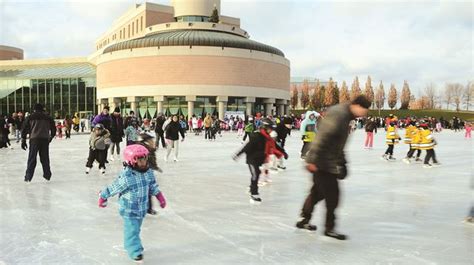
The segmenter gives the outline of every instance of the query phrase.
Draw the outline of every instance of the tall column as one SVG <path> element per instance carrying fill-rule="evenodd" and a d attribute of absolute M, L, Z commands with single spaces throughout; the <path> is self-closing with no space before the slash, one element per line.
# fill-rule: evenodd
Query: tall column
<path fill-rule="evenodd" d="M 194 113 L 194 103 L 196 100 L 196 96 L 194 95 L 189 95 L 185 97 L 185 98 L 187 102 L 188 110 L 188 121 L 191 118 Z"/>
<path fill-rule="evenodd" d="M 272 115 L 273 107 L 273 106 L 275 103 L 275 99 L 273 98 L 268 98 L 264 99 L 263 103 L 265 103 L 265 115 L 267 116 Z"/>
<path fill-rule="evenodd" d="M 222 120 L 224 119 L 225 106 L 226 102 L 227 104 L 228 98 L 227 96 L 218 96 L 216 100 L 218 104 L 218 111 L 219 119 Z"/>
<path fill-rule="evenodd" d="M 130 102 L 131 104 L 131 110 L 134 111 L 135 114 L 138 118 L 139 116 L 139 114 L 137 108 L 137 104 L 139 100 L 138 97 L 134 97 L 135 96 L 131 97 L 127 97 L 127 102 Z"/>
<path fill-rule="evenodd" d="M 277 115 L 279 115 L 283 116 L 285 113 L 286 115 L 285 110 L 285 105 L 287 105 L 287 100 L 282 99 L 278 99 L 277 101 L 276 99 L 277 111 Z"/>
<path fill-rule="evenodd" d="M 165 99 L 165 97 L 163 96 L 154 96 L 154 101 L 158 102 L 157 103 L 157 115 L 162 114 L 164 114 L 163 109 L 163 103 Z"/>
<path fill-rule="evenodd" d="M 256 100 L 255 97 L 246 97 L 244 100 L 244 101 L 246 104 L 246 115 L 248 116 L 252 115 L 252 111 L 254 104 Z"/>

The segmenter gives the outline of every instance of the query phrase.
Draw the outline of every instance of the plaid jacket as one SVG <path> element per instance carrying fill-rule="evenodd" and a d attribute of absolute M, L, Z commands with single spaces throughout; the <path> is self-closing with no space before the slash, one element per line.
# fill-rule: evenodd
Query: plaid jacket
<path fill-rule="evenodd" d="M 140 219 L 145 217 L 148 207 L 148 195 L 156 196 L 160 191 L 156 182 L 152 168 L 143 173 L 137 171 L 127 166 L 114 181 L 99 193 L 101 198 L 106 199 L 119 193 L 119 202 L 120 206 L 119 209 L 120 215 L 124 217 Z"/>

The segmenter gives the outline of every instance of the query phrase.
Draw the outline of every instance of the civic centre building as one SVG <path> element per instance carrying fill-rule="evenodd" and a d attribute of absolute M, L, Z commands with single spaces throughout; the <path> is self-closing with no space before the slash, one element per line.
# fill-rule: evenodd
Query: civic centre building
<path fill-rule="evenodd" d="M 133 110 L 142 117 L 156 117 L 157 113 L 192 115 L 215 114 L 222 118 L 226 111 L 241 111 L 249 115 L 258 112 L 269 115 L 287 114 L 290 95 L 290 63 L 279 49 L 250 39 L 249 34 L 239 26 L 241 19 L 220 15 L 220 0 L 173 0 L 171 6 L 148 3 L 135 5 L 113 23 L 111 28 L 96 41 L 94 53 L 85 58 L 46 59 L 40 60 L 24 60 L 22 49 L 0 45 L 0 107 L 3 114 L 21 110 L 29 111 L 36 102 L 44 103 L 48 111 L 57 117 L 78 113 L 87 114 L 98 113 L 106 104 L 112 109 L 119 105 L 124 113 Z M 216 10 L 218 15 L 218 22 L 215 15 Z"/>

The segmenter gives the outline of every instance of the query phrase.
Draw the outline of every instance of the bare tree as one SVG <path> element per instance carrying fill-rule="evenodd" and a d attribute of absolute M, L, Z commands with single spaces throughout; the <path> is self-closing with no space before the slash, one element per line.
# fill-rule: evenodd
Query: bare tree
<path fill-rule="evenodd" d="M 374 93 L 373 88 L 371 84 L 371 78 L 372 77 L 368 76 L 365 86 L 365 88 L 364 93 L 367 98 L 371 103 L 371 104 L 373 108 L 374 102 Z"/>
<path fill-rule="evenodd" d="M 383 84 L 381 80 L 379 86 L 375 95 L 375 102 L 376 106 L 379 111 L 383 108 L 385 100 L 385 94 Z"/>
<path fill-rule="evenodd" d="M 459 111 L 462 100 L 464 89 L 463 85 L 459 83 L 449 83 L 451 84 L 447 84 L 447 90 L 448 90 L 452 100 L 452 105 L 455 106 L 456 111 Z"/>
<path fill-rule="evenodd" d="M 474 83 L 473 81 L 469 81 L 465 87 L 464 89 L 463 96 L 463 101 L 466 108 L 466 111 L 469 111 L 469 107 L 473 104 L 474 92 Z"/>
<path fill-rule="evenodd" d="M 345 81 L 343 81 L 342 86 L 339 93 L 339 103 L 343 103 L 349 101 L 350 99 L 350 97 L 347 85 Z"/>
<path fill-rule="evenodd" d="M 437 93 L 436 88 L 433 83 L 429 83 L 431 84 L 426 85 L 424 89 L 424 94 L 421 96 L 425 97 L 425 101 L 428 100 L 429 104 L 429 108 L 434 108 L 436 107 L 435 102 L 436 104 L 436 95 Z"/>
<path fill-rule="evenodd" d="M 295 85 L 293 85 L 290 92 L 290 104 L 292 107 L 292 109 L 296 109 L 296 107 L 298 104 L 298 93 L 297 86 Z"/>
<path fill-rule="evenodd" d="M 357 76 L 356 76 L 352 84 L 351 88 L 351 92 L 350 97 L 351 95 L 351 100 L 355 99 L 355 98 L 361 94 L 361 91 L 359 81 Z"/>
<path fill-rule="evenodd" d="M 387 102 L 390 109 L 396 108 L 395 107 L 397 103 L 398 95 L 397 96 L 397 91 L 394 84 L 392 83 L 389 91 L 388 100 Z"/>
<path fill-rule="evenodd" d="M 449 106 L 452 102 L 453 96 L 453 92 L 450 84 L 447 83 L 445 86 L 444 95 L 444 99 L 446 103 L 446 109 L 449 109 Z"/>
<path fill-rule="evenodd" d="M 305 79 L 303 82 L 302 89 L 301 97 L 300 100 L 302 108 L 305 110 L 309 103 L 309 84 L 308 80 Z"/>

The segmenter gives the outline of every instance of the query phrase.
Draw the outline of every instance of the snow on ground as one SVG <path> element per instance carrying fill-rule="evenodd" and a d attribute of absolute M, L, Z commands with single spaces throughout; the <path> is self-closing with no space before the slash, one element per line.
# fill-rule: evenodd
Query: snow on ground
<path fill-rule="evenodd" d="M 462 223 L 473 201 L 473 155 L 472 140 L 465 140 L 462 134 L 446 131 L 435 135 L 439 144 L 435 151 L 443 166 L 426 170 L 419 164 L 405 164 L 401 161 L 408 148 L 403 143 L 395 147 L 396 162 L 384 162 L 379 158 L 385 149 L 383 132 L 375 135 L 375 148 L 369 151 L 362 148 L 365 133 L 360 129 L 350 138 L 346 151 L 350 165 L 348 178 L 340 183 L 342 193 L 341 202 L 337 212 L 337 230 L 348 235 L 350 239 L 343 242 L 322 236 L 324 225 L 324 203 L 319 203 L 312 221 L 319 227 L 316 232 L 298 230 L 294 227 L 304 200 L 311 186 L 311 175 L 304 170 L 299 154 L 301 143 L 299 134 L 295 131 L 286 143 L 290 158 L 286 163 L 288 170 L 273 175 L 274 183 L 260 188 L 263 201 L 262 205 L 250 205 L 246 191 L 250 175 L 243 156 L 236 164 L 230 157 L 242 146 L 235 133 L 226 133 L 214 143 L 190 134 L 180 146 L 179 162 L 163 162 L 163 149 L 158 151 L 158 159 L 165 173 L 157 175 L 158 182 L 168 201 L 168 207 L 162 211 L 155 202 L 155 207 L 159 212 L 157 216 L 147 216 L 142 227 L 145 262 L 149 264 L 430 264 L 472 264 L 473 252 L 474 226 Z M 114 178 L 122 167 L 117 161 L 108 164 L 106 177 L 100 175 L 96 167 L 88 176 L 83 173 L 88 151 L 88 135 L 73 135 L 71 140 L 56 139 L 51 144 L 52 180 L 47 183 L 42 177 L 42 171 L 39 161 L 32 183 L 23 183 L 27 154 L 15 142 L 13 150 L 0 149 L 0 264 L 131 264 L 123 248 L 122 221 L 118 213 L 117 198 L 111 199 L 107 208 L 101 210 L 97 205 L 97 192 Z"/>

